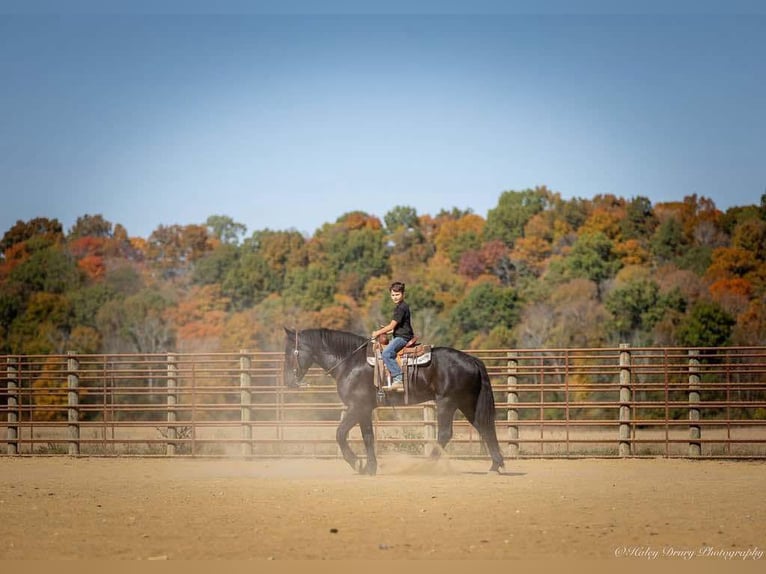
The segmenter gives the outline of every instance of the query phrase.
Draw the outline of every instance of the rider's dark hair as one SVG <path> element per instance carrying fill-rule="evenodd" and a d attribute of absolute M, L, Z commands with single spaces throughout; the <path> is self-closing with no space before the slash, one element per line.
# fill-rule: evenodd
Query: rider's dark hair
<path fill-rule="evenodd" d="M 390 289 L 391 291 L 404 293 L 405 291 L 405 284 L 402 282 L 398 282 L 398 281 L 392 283 Z"/>

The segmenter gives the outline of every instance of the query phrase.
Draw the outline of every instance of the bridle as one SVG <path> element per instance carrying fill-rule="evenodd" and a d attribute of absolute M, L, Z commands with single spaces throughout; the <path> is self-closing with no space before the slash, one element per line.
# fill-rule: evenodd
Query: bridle
<path fill-rule="evenodd" d="M 295 336 L 292 365 L 292 371 L 295 380 L 297 384 L 299 380 L 299 369 L 300 365 L 299 360 L 299 330 L 295 329 Z M 365 341 L 345 357 L 343 358 L 330 368 L 325 371 L 329 374 L 343 363 L 350 358 L 357 352 L 366 346 L 373 339 L 371 338 L 365 340 Z"/>
<path fill-rule="evenodd" d="M 293 354 L 293 362 L 292 369 L 294 378 L 297 384 L 302 378 L 302 376 L 299 380 L 299 332 L 296 328 L 295 333 L 295 338 Z"/>

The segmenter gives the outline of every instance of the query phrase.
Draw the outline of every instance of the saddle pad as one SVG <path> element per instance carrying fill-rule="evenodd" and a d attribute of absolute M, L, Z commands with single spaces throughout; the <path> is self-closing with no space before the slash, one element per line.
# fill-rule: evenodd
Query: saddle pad
<path fill-rule="evenodd" d="M 402 364 L 413 365 L 424 365 L 429 363 L 431 359 L 431 345 L 417 345 L 413 347 L 406 348 L 397 355 Z M 375 364 L 376 358 L 371 344 L 368 348 L 367 357 L 367 363 L 373 367 Z"/>

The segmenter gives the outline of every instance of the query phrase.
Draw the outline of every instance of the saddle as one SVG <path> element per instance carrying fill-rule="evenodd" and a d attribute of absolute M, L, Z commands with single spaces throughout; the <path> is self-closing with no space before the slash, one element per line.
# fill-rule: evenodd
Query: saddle
<path fill-rule="evenodd" d="M 429 363 L 431 359 L 431 345 L 422 344 L 418 342 L 418 338 L 414 336 L 397 354 L 397 360 L 402 367 L 416 365 L 425 365 Z M 369 365 L 375 366 L 377 360 L 381 360 L 380 355 L 383 349 L 384 343 L 375 341 L 368 343 L 367 350 L 367 361 Z"/>
<path fill-rule="evenodd" d="M 412 382 L 417 377 L 415 372 L 419 366 L 429 364 L 431 360 L 431 345 L 420 344 L 415 336 L 397 354 L 397 360 L 402 368 L 404 391 L 404 404 L 409 404 L 409 393 Z M 367 347 L 367 363 L 373 367 L 373 383 L 377 390 L 377 399 L 380 404 L 386 404 L 386 394 L 383 388 L 383 382 L 388 375 L 387 370 L 382 359 L 382 352 L 387 339 L 380 339 L 376 341 L 371 341 Z"/>

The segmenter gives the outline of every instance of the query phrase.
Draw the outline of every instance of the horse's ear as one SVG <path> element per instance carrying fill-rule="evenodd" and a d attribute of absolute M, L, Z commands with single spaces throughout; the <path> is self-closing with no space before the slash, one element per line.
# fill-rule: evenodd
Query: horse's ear
<path fill-rule="evenodd" d="M 285 326 L 284 325 L 284 330 L 287 336 L 290 337 L 294 336 L 294 331 L 289 329 Z"/>

